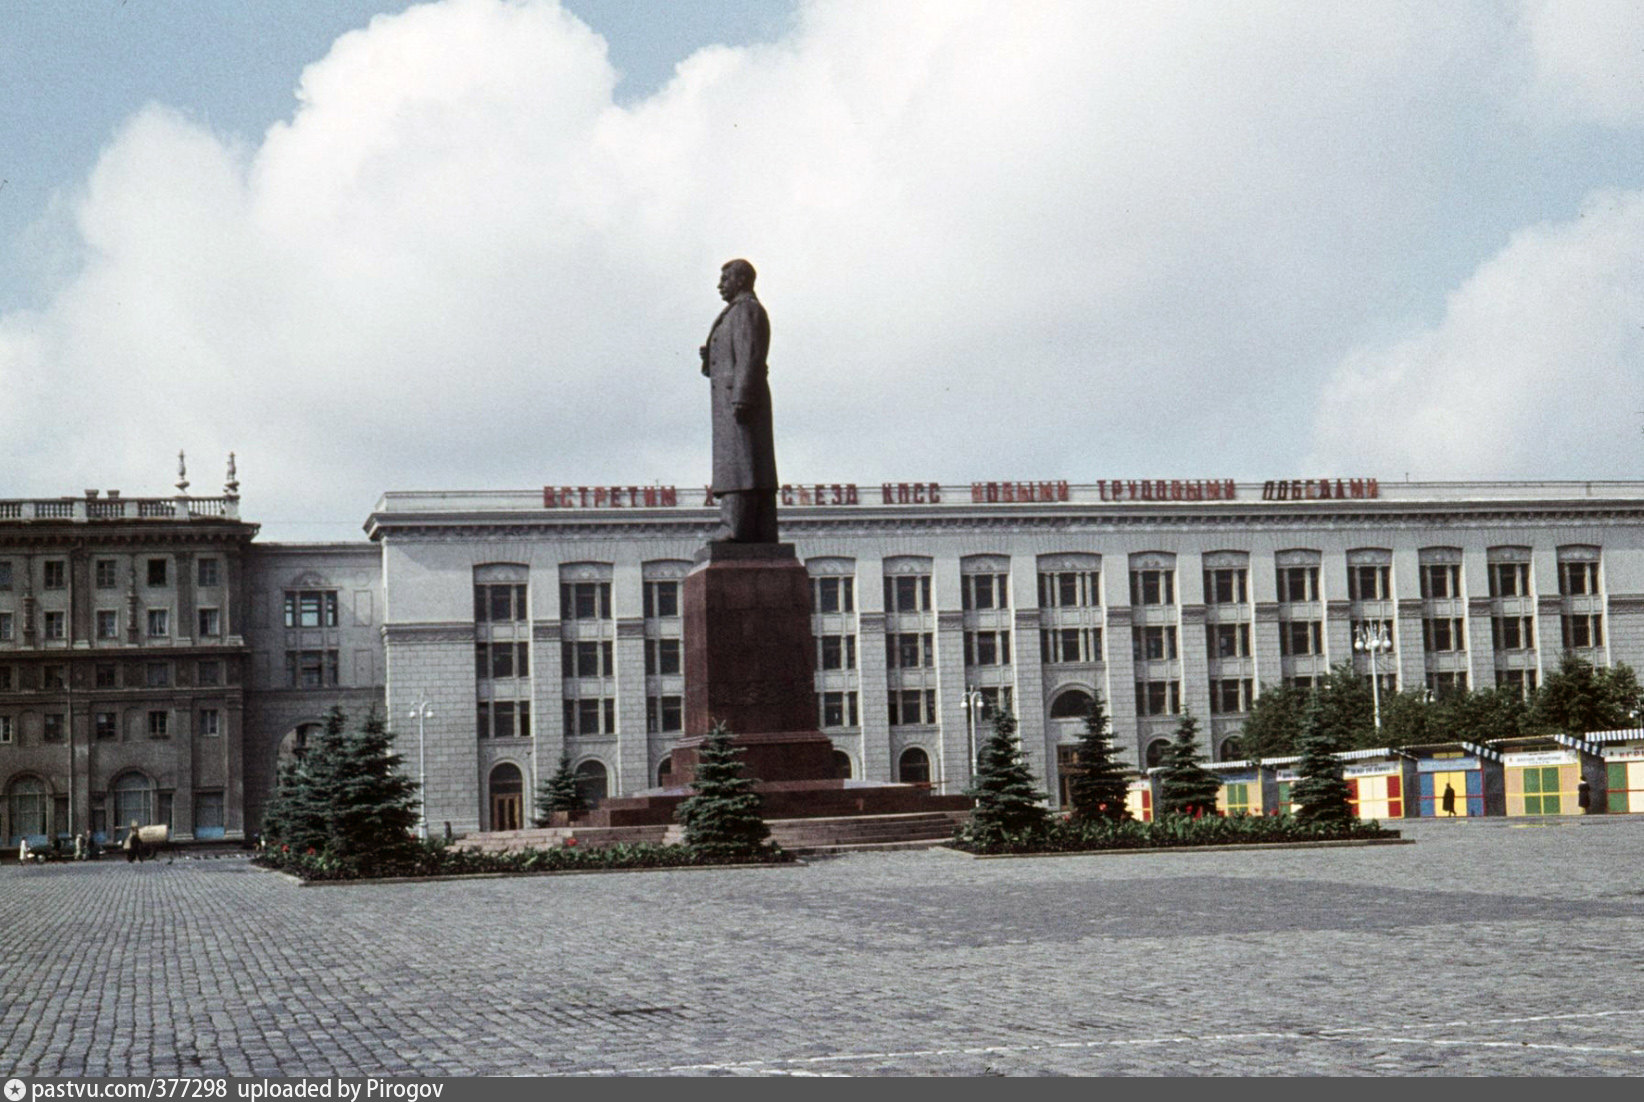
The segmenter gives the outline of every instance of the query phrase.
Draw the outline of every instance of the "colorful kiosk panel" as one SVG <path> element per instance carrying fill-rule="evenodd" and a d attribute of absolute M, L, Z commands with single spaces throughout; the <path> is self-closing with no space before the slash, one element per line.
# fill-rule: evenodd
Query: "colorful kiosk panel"
<path fill-rule="evenodd" d="M 1380 820 L 1402 818 L 1406 816 L 1407 796 L 1411 789 L 1411 779 L 1415 773 L 1414 764 L 1406 759 L 1390 757 L 1382 760 L 1362 762 L 1344 765 L 1343 774 L 1349 788 L 1349 804 L 1356 818 Z"/>
<path fill-rule="evenodd" d="M 1130 782 L 1126 798 L 1126 807 L 1132 819 L 1142 822 L 1152 822 L 1154 805 L 1153 783 L 1150 777 Z"/>
<path fill-rule="evenodd" d="M 1580 770 L 1579 755 L 1573 750 L 1562 749 L 1503 754 L 1506 791 L 1506 815 L 1514 816 L 1566 815 L 1579 813 L 1577 799 Z"/>
<path fill-rule="evenodd" d="M 1211 767 L 1221 781 L 1217 797 L 1217 813 L 1224 816 L 1249 815 L 1263 815 L 1270 804 L 1264 789 L 1264 776 L 1266 772 L 1247 762 L 1221 763 L 1220 767 Z"/>
<path fill-rule="evenodd" d="M 1644 747 L 1624 747 L 1620 748 L 1606 748 L 1603 752 L 1608 792 L 1607 809 L 1611 813 L 1644 812 Z"/>
<path fill-rule="evenodd" d="M 1437 747 L 1411 747 L 1406 750 L 1415 758 L 1416 790 L 1414 802 L 1406 801 L 1405 815 L 1424 817 L 1473 817 L 1503 814 L 1503 771 L 1500 756 L 1484 748 L 1468 744 Z"/>

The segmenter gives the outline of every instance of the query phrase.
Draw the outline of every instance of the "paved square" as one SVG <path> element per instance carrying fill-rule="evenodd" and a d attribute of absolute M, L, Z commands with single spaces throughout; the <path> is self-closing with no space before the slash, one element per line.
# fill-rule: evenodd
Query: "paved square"
<path fill-rule="evenodd" d="M 1644 1074 L 1644 816 L 1541 822 L 1501 821 L 1402 823 L 1414 847 L 978 861 L 941 851 L 868 854 L 779 869 L 663 872 L 300 889 L 237 858 L 0 868 L 0 1075 L 889 1074 Z"/>

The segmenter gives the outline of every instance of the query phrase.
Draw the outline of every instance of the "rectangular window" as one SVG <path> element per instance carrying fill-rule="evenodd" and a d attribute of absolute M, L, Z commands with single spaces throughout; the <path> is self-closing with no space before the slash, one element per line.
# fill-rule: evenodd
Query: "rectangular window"
<path fill-rule="evenodd" d="M 1174 570 L 1145 569 L 1131 572 L 1131 604 L 1136 605 L 1174 605 Z"/>
<path fill-rule="evenodd" d="M 194 796 L 194 833 L 196 837 L 205 839 L 222 838 L 224 831 L 224 794 L 218 790 L 208 792 L 196 792 Z"/>
<path fill-rule="evenodd" d="M 928 668 L 934 666 L 933 633 L 886 633 L 887 669 L 909 668 Z"/>
<path fill-rule="evenodd" d="M 856 668 L 856 640 L 854 635 L 825 635 L 818 637 L 818 665 L 821 670 L 848 670 Z"/>
<path fill-rule="evenodd" d="M 1559 567 L 1560 595 L 1569 596 L 1598 594 L 1598 562 L 1560 562 Z"/>
<path fill-rule="evenodd" d="M 566 727 L 567 734 L 584 735 L 595 735 L 615 733 L 615 702 L 613 698 L 595 698 L 567 699 L 564 703 Z"/>
<path fill-rule="evenodd" d="M 611 604 L 611 583 L 606 582 L 561 583 L 561 614 L 565 620 L 608 620 L 612 619 Z"/>
<path fill-rule="evenodd" d="M 108 559 L 97 559 L 94 564 L 94 578 L 95 586 L 100 589 L 107 589 L 116 588 L 118 584 L 118 564 L 116 560 Z"/>
<path fill-rule="evenodd" d="M 213 587 L 220 584 L 220 566 L 218 558 L 206 557 L 197 560 L 197 585 L 201 587 Z"/>
<path fill-rule="evenodd" d="M 1206 624 L 1207 650 L 1210 657 L 1220 659 L 1247 657 L 1250 655 L 1250 625 L 1246 623 Z"/>
<path fill-rule="evenodd" d="M 1011 663 L 1009 631 L 979 631 L 964 633 L 966 666 L 982 666 L 1007 665 Z"/>
<path fill-rule="evenodd" d="M 912 612 L 927 611 L 932 607 L 931 594 L 931 578 L 927 575 L 901 575 L 884 579 L 886 612 Z"/>
<path fill-rule="evenodd" d="M 813 608 L 816 613 L 848 613 L 854 611 L 854 577 L 819 577 L 812 579 L 813 591 Z"/>
<path fill-rule="evenodd" d="M 1350 601 L 1384 601 L 1390 599 L 1390 565 L 1355 565 L 1348 568 L 1349 596 Z"/>
<path fill-rule="evenodd" d="M 1498 688 L 1512 688 L 1519 691 L 1521 695 L 1528 696 L 1534 692 L 1537 686 L 1537 671 L 1530 669 L 1496 670 L 1496 683 Z"/>
<path fill-rule="evenodd" d="M 990 719 L 1002 712 L 1011 712 L 1013 705 L 1013 691 L 1011 687 L 1004 686 L 1000 687 L 982 687 L 977 690 L 980 698 L 982 719 Z"/>
<path fill-rule="evenodd" d="M 1052 664 L 1084 664 L 1100 662 L 1101 628 L 1059 628 L 1041 630 L 1042 661 Z"/>
<path fill-rule="evenodd" d="M 1426 599 L 1442 599 L 1457 598 L 1461 596 L 1460 575 L 1460 564 L 1424 564 L 1421 568 L 1421 598 Z"/>
<path fill-rule="evenodd" d="M 529 658 L 528 643 L 522 642 L 482 643 L 475 645 L 476 665 L 476 677 L 482 680 L 529 676 Z"/>
<path fill-rule="evenodd" d="M 169 713 L 163 710 L 152 710 L 147 713 L 149 738 L 162 739 L 169 737 Z"/>
<path fill-rule="evenodd" d="M 4 715 L 0 715 L 0 744 L 10 744 L 13 740 L 13 721 L 12 717 Z"/>
<path fill-rule="evenodd" d="M 1075 572 L 1046 572 L 1038 574 L 1039 602 L 1041 608 L 1088 607 L 1100 606 L 1099 571 L 1079 571 Z"/>
<path fill-rule="evenodd" d="M 94 686 L 99 689 L 114 688 L 118 687 L 117 678 L 117 666 L 112 663 L 98 663 L 94 668 Z"/>
<path fill-rule="evenodd" d="M 1311 676 L 1304 675 L 1302 676 L 1291 676 L 1282 678 L 1282 682 L 1285 687 L 1306 690 L 1311 690 L 1315 679 Z"/>
<path fill-rule="evenodd" d="M 1173 680 L 1168 681 L 1155 680 L 1135 682 L 1137 715 L 1148 715 L 1180 714 L 1180 692 L 1179 683 Z"/>
<path fill-rule="evenodd" d="M 339 659 L 337 650 L 286 651 L 287 678 L 289 687 L 311 689 L 336 686 L 338 682 Z"/>
<path fill-rule="evenodd" d="M 1133 660 L 1140 661 L 1173 660 L 1178 657 L 1177 640 L 1177 629 L 1173 626 L 1144 626 L 1132 628 L 1133 644 Z"/>
<path fill-rule="evenodd" d="M 171 681 L 171 671 L 170 664 L 166 662 L 151 662 L 146 664 L 145 673 L 145 684 L 151 688 L 159 688 L 170 687 Z"/>
<path fill-rule="evenodd" d="M 673 675 L 681 673 L 681 640 L 676 638 L 645 639 L 645 672 L 647 676 Z"/>
<path fill-rule="evenodd" d="M 12 563 L 8 560 L 0 560 L 0 591 L 10 591 L 13 587 L 13 568 Z"/>
<path fill-rule="evenodd" d="M 44 637 L 49 640 L 63 640 L 66 636 L 66 612 L 60 611 L 46 611 L 43 618 Z"/>
<path fill-rule="evenodd" d="M 1442 699 L 1451 696 L 1467 692 L 1468 688 L 1467 675 L 1465 671 L 1447 671 L 1445 672 L 1432 672 L 1427 675 L 1427 686 L 1434 695 Z"/>
<path fill-rule="evenodd" d="M 1425 650 L 1431 653 L 1462 651 L 1466 649 L 1463 622 L 1460 618 L 1426 618 L 1423 622 Z"/>
<path fill-rule="evenodd" d="M 213 608 L 199 608 L 198 613 L 198 636 L 204 638 L 221 636 L 221 614 L 219 609 Z"/>
<path fill-rule="evenodd" d="M 115 739 L 118 734 L 118 724 L 117 713 L 113 711 L 99 711 L 94 714 L 94 736 L 100 740 L 108 740 Z"/>
<path fill-rule="evenodd" d="M 1204 571 L 1205 604 L 1248 604 L 1247 589 L 1247 570 L 1243 568 L 1221 568 Z"/>
<path fill-rule="evenodd" d="M 680 584 L 677 580 L 645 582 L 643 593 L 643 616 L 648 619 L 676 618 L 680 615 L 679 606 Z"/>
<path fill-rule="evenodd" d="M 1211 714 L 1224 714 L 1248 712 L 1252 693 L 1252 679 L 1218 679 L 1210 681 Z"/>
<path fill-rule="evenodd" d="M 1505 598 L 1529 596 L 1529 563 L 1491 563 L 1488 570 L 1489 596 L 1493 598 Z"/>
<path fill-rule="evenodd" d="M 489 703 L 481 702 L 477 705 L 477 727 L 479 738 L 530 738 L 529 701 L 494 701 Z"/>
<path fill-rule="evenodd" d="M 63 713 L 57 712 L 43 713 L 43 740 L 48 741 L 60 741 L 64 738 L 65 730 L 65 717 Z"/>
<path fill-rule="evenodd" d="M 821 694 L 821 726 L 825 728 L 856 727 L 860 725 L 858 710 L 858 694 L 854 691 L 831 691 Z"/>
<path fill-rule="evenodd" d="M 673 732 L 682 730 L 682 697 L 677 695 L 647 697 L 647 730 L 651 734 Z"/>
<path fill-rule="evenodd" d="M 204 737 L 217 737 L 221 735 L 220 720 L 220 712 L 216 709 L 202 709 L 199 714 L 199 734 Z"/>
<path fill-rule="evenodd" d="M 47 690 L 60 690 L 64 688 L 66 683 L 65 667 L 57 664 L 51 664 L 43 667 L 42 674 L 42 687 Z"/>
<path fill-rule="evenodd" d="M 152 587 L 165 587 L 168 583 L 168 560 L 163 558 L 152 558 L 147 561 L 146 570 L 147 586 Z"/>
<path fill-rule="evenodd" d="M 14 626 L 13 613 L 9 612 L 0 612 L 0 640 L 12 640 L 14 632 Z"/>
<path fill-rule="evenodd" d="M 147 633 L 150 638 L 159 638 L 169 636 L 169 609 L 148 609 L 147 614 Z"/>
<path fill-rule="evenodd" d="M 1008 607 L 1007 588 L 1008 576 L 1004 574 L 967 574 L 962 577 L 962 607 L 967 611 Z"/>
<path fill-rule="evenodd" d="M 222 684 L 222 663 L 215 660 L 203 660 L 198 663 L 197 679 L 199 686 L 217 686 Z"/>
<path fill-rule="evenodd" d="M 888 692 L 889 720 L 891 726 L 935 723 L 935 689 L 904 689 Z"/>
<path fill-rule="evenodd" d="M 1315 602 L 1319 599 L 1318 588 L 1319 567 L 1315 566 L 1277 567 L 1277 600 L 1282 603 Z"/>
<path fill-rule="evenodd" d="M 11 691 L 13 687 L 13 678 L 12 667 L 8 666 L 0 666 L 0 691 Z"/>
<path fill-rule="evenodd" d="M 287 591 L 284 596 L 284 625 L 288 628 L 305 628 L 336 627 L 338 623 L 338 595 L 336 590 L 320 591 Z"/>
<path fill-rule="evenodd" d="M 47 589 L 66 589 L 66 563 L 61 560 L 49 560 L 43 563 L 43 587 Z"/>
<path fill-rule="evenodd" d="M 95 627 L 97 638 L 103 640 L 114 640 L 118 638 L 118 610 L 100 609 L 95 612 Z"/>
<path fill-rule="evenodd" d="M 1509 650 L 1524 650 L 1534 648 L 1533 617 L 1493 617 L 1492 622 L 1493 648 L 1498 651 Z"/>
<path fill-rule="evenodd" d="M 614 654 L 612 641 L 579 641 L 562 645 L 562 676 L 568 678 L 608 677 L 614 674 Z"/>
<path fill-rule="evenodd" d="M 1602 614 L 1571 614 L 1562 617 L 1563 635 L 1563 644 L 1565 648 L 1594 648 L 1603 646 L 1602 625 Z"/>
<path fill-rule="evenodd" d="M 1282 657 L 1292 657 L 1319 654 L 1323 653 L 1322 642 L 1322 623 L 1318 621 L 1292 621 L 1279 624 L 1280 632 L 1280 652 Z"/>
<path fill-rule="evenodd" d="M 475 622 L 519 622 L 528 619 L 526 599 L 526 586 L 522 584 L 501 583 L 497 584 L 475 584 L 474 589 Z"/>

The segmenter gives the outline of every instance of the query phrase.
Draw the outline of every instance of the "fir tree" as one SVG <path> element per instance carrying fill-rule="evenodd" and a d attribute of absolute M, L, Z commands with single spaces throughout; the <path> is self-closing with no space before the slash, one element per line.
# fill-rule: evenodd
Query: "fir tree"
<path fill-rule="evenodd" d="M 1204 758 L 1199 749 L 1197 719 L 1190 712 L 1184 714 L 1170 745 L 1166 750 L 1161 764 L 1160 815 L 1181 814 L 1195 817 L 1215 813 L 1220 780 L 1203 767 Z"/>
<path fill-rule="evenodd" d="M 534 799 L 537 814 L 533 822 L 539 828 L 549 825 L 553 812 L 575 812 L 584 810 L 585 806 L 569 756 L 562 755 L 557 770 L 550 776 L 540 781 Z"/>
<path fill-rule="evenodd" d="M 1334 739 L 1324 726 L 1317 705 L 1308 709 L 1298 748 L 1302 757 L 1297 767 L 1298 779 L 1291 789 L 1291 798 L 1298 808 L 1296 815 L 1299 820 L 1317 822 L 1349 822 L 1352 817 L 1349 801 L 1349 788 L 1344 778 L 1341 763 L 1334 753 Z"/>
<path fill-rule="evenodd" d="M 410 859 L 418 848 L 414 833 L 419 819 L 417 782 L 400 771 L 401 757 L 392 751 L 393 737 L 374 708 L 360 729 L 339 740 L 337 765 L 333 771 L 336 787 L 329 823 L 328 854 L 339 861 L 366 867 L 397 864 Z"/>
<path fill-rule="evenodd" d="M 304 746 L 300 757 L 282 767 L 275 795 L 264 815 L 264 839 L 270 845 L 287 847 L 292 853 L 303 854 L 310 850 L 320 854 L 328 844 L 330 813 L 335 801 L 335 768 L 346 726 L 346 716 L 340 707 L 333 707 L 321 732 Z"/>
<path fill-rule="evenodd" d="M 685 845 L 701 855 L 718 858 L 755 856 L 765 850 L 770 831 L 759 813 L 763 798 L 754 790 L 755 780 L 744 776 L 740 750 L 733 745 L 731 735 L 723 723 L 717 723 L 708 734 L 698 750 L 697 762 L 691 786 L 694 794 L 680 804 L 674 817 L 684 826 Z"/>
<path fill-rule="evenodd" d="M 1008 835 L 1034 834 L 1043 831 L 1049 815 L 1043 805 L 1046 795 L 1037 788 L 1016 735 L 1016 721 L 1008 711 L 1000 711 L 994 716 L 993 733 L 979 751 L 977 770 L 972 785 L 963 792 L 977 801 L 969 819 L 961 831 L 961 837 L 971 844 L 985 846 L 1000 843 Z"/>
<path fill-rule="evenodd" d="M 1069 792 L 1073 819 L 1081 821 L 1102 819 L 1121 820 L 1130 817 L 1125 803 L 1129 785 L 1128 771 L 1115 757 L 1108 719 L 1100 693 L 1095 693 L 1085 719 L 1085 732 L 1078 745 L 1076 770 L 1070 779 Z"/>

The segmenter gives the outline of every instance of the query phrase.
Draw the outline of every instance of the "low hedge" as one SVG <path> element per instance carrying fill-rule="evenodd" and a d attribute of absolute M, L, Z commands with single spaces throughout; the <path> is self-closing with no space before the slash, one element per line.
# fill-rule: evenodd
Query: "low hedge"
<path fill-rule="evenodd" d="M 960 825 L 952 846 L 976 854 L 1047 853 L 1124 849 L 1128 850 L 1252 844 L 1289 843 L 1394 838 L 1399 832 L 1383 828 L 1376 820 L 1353 820 L 1337 823 L 1303 822 L 1289 815 L 1268 817 L 1239 815 L 1230 817 L 1210 816 L 1197 819 L 1173 814 L 1151 822 L 1098 820 L 1090 823 L 1056 819 L 1044 829 L 979 840 L 968 832 L 969 823 Z"/>
<path fill-rule="evenodd" d="M 543 849 L 530 848 L 504 853 L 487 853 L 445 848 L 441 842 L 425 842 L 412 861 L 392 864 L 366 865 L 340 861 L 324 853 L 266 850 L 255 859 L 257 864 L 314 881 L 358 880 L 397 877 L 421 877 L 488 873 L 521 874 L 553 871 L 610 870 L 792 862 L 794 856 L 773 845 L 753 854 L 736 857 L 708 856 L 683 845 L 665 845 L 654 843 L 617 843 L 597 847 L 559 846 Z"/>

